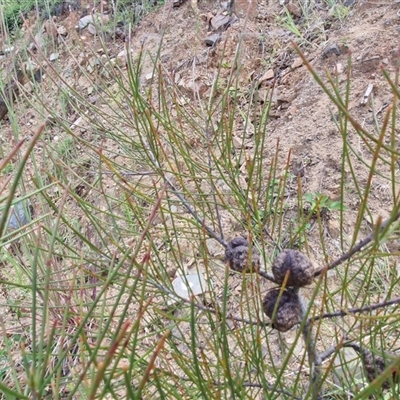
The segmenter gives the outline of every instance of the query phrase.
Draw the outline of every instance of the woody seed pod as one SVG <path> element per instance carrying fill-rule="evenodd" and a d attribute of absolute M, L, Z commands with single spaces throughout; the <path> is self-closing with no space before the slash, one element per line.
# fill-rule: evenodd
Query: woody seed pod
<path fill-rule="evenodd" d="M 225 256 L 225 262 L 227 262 L 230 268 L 236 271 L 254 272 L 259 270 L 260 266 L 260 255 L 254 247 L 249 252 L 249 246 L 248 242 L 245 238 L 241 237 L 236 237 L 229 242 L 226 249 Z"/>
<path fill-rule="evenodd" d="M 284 281 L 287 273 L 289 274 L 287 282 L 287 286 L 292 287 L 302 287 L 311 283 L 314 275 L 314 267 L 310 260 L 303 254 L 297 250 L 285 249 L 274 259 L 272 266 L 272 271 L 277 284 L 282 284 Z"/>
<path fill-rule="evenodd" d="M 301 318 L 301 309 L 300 300 L 297 293 L 290 290 L 284 290 L 280 298 L 278 306 L 276 306 L 281 290 L 277 288 L 268 292 L 265 296 L 263 302 L 263 308 L 265 313 L 269 318 L 273 318 L 274 311 L 276 308 L 275 316 L 272 322 L 272 327 L 282 332 L 286 332 L 299 322 Z"/>
<path fill-rule="evenodd" d="M 351 347 L 358 352 L 361 358 L 365 373 L 366 376 L 369 382 L 371 382 L 375 379 L 387 368 L 390 363 L 390 354 L 386 360 L 382 357 L 374 354 L 369 350 L 355 343 L 353 343 L 348 345 L 348 347 Z M 399 375 L 397 371 L 393 371 L 392 376 L 394 382 L 399 382 Z M 391 385 L 389 380 L 387 380 L 382 383 L 382 388 L 389 389 Z"/>

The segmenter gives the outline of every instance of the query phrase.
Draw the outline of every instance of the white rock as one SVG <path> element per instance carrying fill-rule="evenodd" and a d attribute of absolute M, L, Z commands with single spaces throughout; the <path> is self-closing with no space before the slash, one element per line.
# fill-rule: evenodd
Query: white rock
<path fill-rule="evenodd" d="M 3 54 L 6 54 L 10 53 L 14 51 L 14 46 L 12 46 L 4 48 L 3 52 L 5 53 Z"/>
<path fill-rule="evenodd" d="M 59 55 L 59 53 L 52 53 L 51 55 L 50 53 L 49 59 L 50 61 L 54 61 L 58 59 Z"/>
<path fill-rule="evenodd" d="M 83 29 L 87 27 L 92 21 L 93 23 L 93 16 L 91 15 L 86 15 L 86 16 L 81 18 L 78 23 L 78 27 L 79 29 Z"/>
<path fill-rule="evenodd" d="M 172 283 L 173 288 L 176 294 L 181 297 L 186 299 L 190 299 L 192 295 L 196 296 L 205 292 L 208 290 L 208 286 L 204 277 L 202 273 L 193 274 L 182 276 L 177 277 Z M 172 303 L 176 298 L 172 299 Z"/>

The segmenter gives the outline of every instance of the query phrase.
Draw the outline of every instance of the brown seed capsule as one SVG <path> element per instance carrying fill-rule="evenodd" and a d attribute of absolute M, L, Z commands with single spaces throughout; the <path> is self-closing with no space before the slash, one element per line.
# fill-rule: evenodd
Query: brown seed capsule
<path fill-rule="evenodd" d="M 374 354 L 366 348 L 359 345 L 355 343 L 352 343 L 347 346 L 351 347 L 359 353 L 362 360 L 363 365 L 364 369 L 367 379 L 371 382 L 381 374 L 389 365 L 391 363 L 390 356 L 386 359 L 380 356 Z M 392 377 L 394 382 L 399 382 L 399 375 L 397 371 L 393 371 Z M 391 385 L 389 380 L 385 380 L 382 385 L 382 388 L 389 389 Z"/>
<path fill-rule="evenodd" d="M 277 303 L 281 289 L 277 288 L 268 292 L 265 296 L 263 302 L 263 308 L 266 315 L 270 318 L 272 318 L 275 308 L 276 310 L 274 318 L 272 322 L 272 327 L 282 332 L 286 332 L 299 322 L 301 318 L 301 309 L 300 300 L 297 294 L 290 290 L 284 290 L 280 298 L 279 304 L 276 309 L 276 302 Z"/>
<path fill-rule="evenodd" d="M 225 260 L 229 265 L 231 269 L 241 272 L 243 271 L 248 272 L 255 272 L 259 270 L 260 266 L 260 253 L 253 247 L 249 252 L 249 246 L 248 242 L 245 238 L 241 237 L 236 237 L 229 242 L 226 249 L 225 256 Z"/>
<path fill-rule="evenodd" d="M 290 287 L 302 287 L 311 283 L 314 276 L 314 267 L 310 260 L 303 254 L 297 250 L 285 249 L 274 259 L 272 266 L 272 271 L 277 284 L 281 284 L 284 282 L 286 274 L 290 273 L 286 284 Z"/>

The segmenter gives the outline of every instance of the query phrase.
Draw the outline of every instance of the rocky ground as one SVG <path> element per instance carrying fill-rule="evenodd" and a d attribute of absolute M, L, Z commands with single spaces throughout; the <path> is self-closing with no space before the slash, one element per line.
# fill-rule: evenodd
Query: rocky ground
<path fill-rule="evenodd" d="M 202 2 L 181 2 L 159 6 L 156 11 L 144 17 L 131 33 L 130 39 L 125 23 L 116 28 L 94 28 L 99 17 L 105 25 L 114 18 L 110 4 L 104 3 L 103 9 L 94 10 L 96 17 L 89 13 L 90 9 L 70 1 L 54 12 L 55 16 L 39 24 L 32 14 L 25 22 L 22 30 L 25 42 L 32 56 L 22 62 L 25 69 L 34 71 L 41 80 L 40 70 L 49 73 L 54 65 L 60 70 L 64 80 L 92 102 L 96 101 L 92 80 L 82 72 L 94 74 L 105 50 L 111 61 L 121 66 L 126 63 L 126 43 L 133 55 L 143 48 L 146 55 L 141 73 L 143 82 L 151 82 L 153 66 L 149 55 L 154 55 L 163 41 L 160 59 L 162 66 L 172 73 L 175 81 L 185 96 L 203 100 L 209 95 L 218 64 L 222 58 L 230 66 L 239 41 L 243 42 L 240 63 L 239 91 L 243 92 L 242 108 L 246 111 L 246 99 L 254 82 L 258 84 L 261 110 L 264 97 L 273 86 L 273 104 L 267 129 L 272 146 L 264 151 L 272 154 L 278 139 L 283 160 L 290 149 L 292 169 L 302 168 L 302 184 L 305 192 L 321 192 L 333 199 L 338 199 L 341 146 L 333 117 L 337 111 L 307 71 L 306 67 L 293 49 L 292 40 L 302 44 L 305 56 L 318 73 L 329 73 L 334 76 L 343 92 L 346 80 L 349 53 L 352 59 L 350 104 L 348 109 L 364 127 L 374 129 L 374 117 L 380 122 L 393 96 L 381 73 L 382 66 L 392 76 L 397 66 L 399 2 L 369 1 L 348 2 L 348 7 L 338 5 L 330 7 L 324 2 L 316 3 L 313 9 L 305 11 L 291 3 L 273 1 L 252 3 L 237 1 L 232 15 L 228 14 L 229 3 Z M 373 212 L 386 218 L 388 211 L 387 183 L 376 180 L 374 185 L 379 193 Z M 3 70 L 11 72 L 14 65 L 13 55 L 20 49 L 5 43 L 1 49 Z M 286 9 L 301 28 L 303 35 L 298 37 L 283 27 Z M 17 117 L 29 131 L 38 120 L 27 124 L 20 120 L 32 111 L 19 101 L 16 108 Z M 2 140 L 5 141 L 12 135 L 3 109 Z M 236 136 L 241 142 L 243 121 L 238 120 Z M 347 205 L 355 210 L 358 202 L 349 195 Z M 107 49 L 100 49 L 98 34 L 108 43 Z M 225 83 L 229 73 L 228 67 L 220 76 L 221 84 Z M 341 21 L 335 8 L 341 6 L 346 17 Z M 334 221 L 329 226 L 333 237 L 338 236 Z M 243 143 L 249 150 L 252 146 L 252 136 Z M 47 55 L 49 40 L 57 46 Z M 350 217 L 347 228 L 351 229 L 354 222 Z"/>

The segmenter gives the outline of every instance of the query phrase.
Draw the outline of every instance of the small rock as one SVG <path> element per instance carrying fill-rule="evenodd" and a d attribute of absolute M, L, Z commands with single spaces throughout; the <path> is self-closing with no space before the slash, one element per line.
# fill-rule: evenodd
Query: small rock
<path fill-rule="evenodd" d="M 127 62 L 127 53 L 125 49 L 124 48 L 116 57 L 116 63 L 121 67 L 122 67 L 126 66 Z"/>
<path fill-rule="evenodd" d="M 290 103 L 295 99 L 296 95 L 294 91 L 285 91 L 283 92 L 279 92 L 277 95 L 277 102 L 282 103 Z"/>
<path fill-rule="evenodd" d="M 88 62 L 90 66 L 94 67 L 100 65 L 100 59 L 96 57 L 93 57 L 89 58 Z"/>
<path fill-rule="evenodd" d="M 339 238 L 341 230 L 339 221 L 335 220 L 328 220 L 327 223 L 327 229 L 330 236 L 334 239 L 335 239 Z"/>
<path fill-rule="evenodd" d="M 186 299 L 190 299 L 193 294 L 195 296 L 203 293 L 207 291 L 208 286 L 204 277 L 203 273 L 188 274 L 184 276 L 176 277 L 172 283 L 172 286 L 176 294 L 181 297 Z"/>
<path fill-rule="evenodd" d="M 341 74 L 342 73 L 344 69 L 343 70 L 343 65 L 341 63 L 337 63 L 336 66 L 336 71 L 335 71 L 337 74 Z"/>
<path fill-rule="evenodd" d="M 63 36 L 67 36 L 68 33 L 67 30 L 64 26 L 59 26 L 57 29 L 57 31 L 58 35 Z"/>
<path fill-rule="evenodd" d="M 92 104 L 96 104 L 96 103 L 98 100 L 98 96 L 99 95 L 95 94 L 88 97 L 88 99 L 89 103 Z"/>
<path fill-rule="evenodd" d="M 220 5 L 223 10 L 225 11 L 229 11 L 230 6 L 230 2 L 228 1 L 222 1 Z"/>
<path fill-rule="evenodd" d="M 292 69 L 296 69 L 302 66 L 303 64 L 303 60 L 299 57 L 297 58 L 296 58 L 293 62 L 291 66 Z"/>
<path fill-rule="evenodd" d="M 91 23 L 88 26 L 88 32 L 93 35 L 96 35 L 97 33 L 96 27 Z"/>
<path fill-rule="evenodd" d="M 189 78 L 182 78 L 178 84 L 178 88 L 185 94 L 189 95 L 193 98 L 197 98 L 197 96 L 198 96 L 202 97 L 207 90 L 208 88 L 200 78 L 193 79 Z"/>
<path fill-rule="evenodd" d="M 17 229 L 29 223 L 33 216 L 33 207 L 29 201 L 23 200 L 13 206 L 8 223 L 8 229 Z"/>
<path fill-rule="evenodd" d="M 148 82 L 152 80 L 154 76 L 153 73 L 154 72 L 151 72 L 145 75 L 145 80 Z"/>
<path fill-rule="evenodd" d="M 229 23 L 231 19 L 231 17 L 230 16 L 226 16 L 219 14 L 221 15 L 217 15 L 211 19 L 210 23 L 213 30 L 218 30 L 221 28 L 222 30 L 226 28 Z"/>
<path fill-rule="evenodd" d="M 235 137 L 233 139 L 233 144 L 235 149 L 240 149 L 244 146 L 243 145 L 242 141 Z"/>
<path fill-rule="evenodd" d="M 168 277 L 173 278 L 175 278 L 177 270 L 179 269 L 174 265 L 174 266 L 167 267 L 166 270 Z"/>
<path fill-rule="evenodd" d="M 93 22 L 93 16 L 91 15 L 86 15 L 85 17 L 81 18 L 78 22 L 78 28 L 81 30 L 85 28 L 92 22 Z"/>
<path fill-rule="evenodd" d="M 300 7 L 295 3 L 291 2 L 286 5 L 287 10 L 293 15 L 297 17 L 301 17 L 302 15 L 302 11 Z"/>
<path fill-rule="evenodd" d="M 269 80 L 274 78 L 274 73 L 273 69 L 269 69 L 269 70 L 265 72 L 261 78 L 259 80 L 260 83 L 265 82 L 263 81 Z"/>
<path fill-rule="evenodd" d="M 234 11 L 238 16 L 240 18 L 244 18 L 255 19 L 258 15 L 258 4 L 257 0 L 236 0 L 233 2 Z"/>
<path fill-rule="evenodd" d="M 220 244 L 214 239 L 211 238 L 206 240 L 206 244 L 209 254 L 213 257 L 215 257 L 220 256 L 224 254 L 224 250 Z"/>
<path fill-rule="evenodd" d="M 93 85 L 92 84 L 92 83 L 85 75 L 81 75 L 78 80 L 78 85 L 83 88 L 87 88 Z"/>
<path fill-rule="evenodd" d="M 341 54 L 340 50 L 337 44 L 335 43 L 333 44 L 331 44 L 326 47 L 325 48 L 323 51 L 323 55 L 324 57 L 328 57 L 333 54 L 340 56 Z"/>
<path fill-rule="evenodd" d="M 59 55 L 59 53 L 52 53 L 51 55 L 50 53 L 49 59 L 50 61 L 54 61 L 58 59 Z"/>
<path fill-rule="evenodd" d="M 209 36 L 205 39 L 205 43 L 206 45 L 211 47 L 217 44 L 221 38 L 221 35 L 217 33 L 214 34 Z"/>

